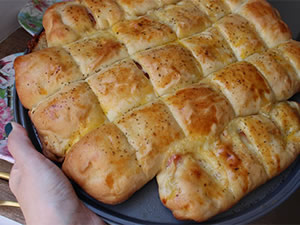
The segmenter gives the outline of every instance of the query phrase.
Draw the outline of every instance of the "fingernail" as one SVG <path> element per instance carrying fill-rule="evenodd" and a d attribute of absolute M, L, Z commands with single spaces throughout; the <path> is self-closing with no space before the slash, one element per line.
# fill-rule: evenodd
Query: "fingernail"
<path fill-rule="evenodd" d="M 11 132 L 13 128 L 11 123 L 7 123 L 5 127 L 5 130 L 6 136 L 10 136 L 9 135 Z"/>

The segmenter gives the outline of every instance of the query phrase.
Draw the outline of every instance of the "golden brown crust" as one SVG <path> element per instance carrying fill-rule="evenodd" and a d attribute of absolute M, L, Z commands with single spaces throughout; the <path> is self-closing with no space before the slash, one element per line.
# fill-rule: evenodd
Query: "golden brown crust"
<path fill-rule="evenodd" d="M 149 10 L 154 9 L 159 7 L 159 2 L 154 0 L 133 0 L 135 1 L 129 0 L 116 0 L 120 6 L 124 9 L 125 12 L 131 16 L 138 16 L 146 14 Z"/>
<path fill-rule="evenodd" d="M 155 47 L 175 40 L 176 36 L 174 32 L 166 25 L 160 23 L 148 17 L 144 16 L 137 19 L 131 20 L 126 21 L 118 23 L 112 27 L 113 32 L 114 32 L 118 39 L 122 41 L 126 46 L 130 54 L 132 54 L 138 51 L 144 50 L 148 48 Z"/>
<path fill-rule="evenodd" d="M 210 149 L 221 162 L 227 160 L 224 166 L 228 167 L 228 163 L 231 168 L 225 172 L 227 173 L 224 178 L 222 177 L 219 178 L 224 185 L 229 187 L 234 195 L 238 200 L 246 194 L 267 181 L 268 177 L 264 167 L 261 163 L 257 158 L 256 154 L 248 149 L 248 147 L 244 141 L 244 136 L 238 128 L 239 119 L 235 119 L 225 128 L 220 138 L 220 142 L 216 141 L 216 146 L 214 149 Z M 240 172 L 240 176 L 237 181 L 235 177 L 230 177 L 235 174 L 232 172 L 232 166 L 234 170 L 238 170 L 238 175 Z M 218 171 L 221 169 L 214 165 L 214 169 Z M 230 175 L 229 179 L 226 181 L 228 175 Z M 200 153 L 201 158 L 202 153 Z M 212 159 L 209 160 L 213 161 Z"/>
<path fill-rule="evenodd" d="M 59 46 L 70 43 L 77 40 L 83 36 L 89 34 L 96 32 L 95 27 L 96 23 L 93 17 L 84 6 L 70 2 L 64 2 L 62 3 L 58 3 L 53 5 L 47 9 L 43 18 L 43 24 L 46 34 L 49 47 L 50 46 Z"/>
<path fill-rule="evenodd" d="M 113 0 L 77 0 L 79 3 L 85 5 L 91 12 L 96 20 L 97 26 L 100 29 L 106 29 L 110 27 L 124 18 L 124 13 L 123 11 L 117 3 Z"/>
<path fill-rule="evenodd" d="M 80 141 L 75 144 L 67 155 L 63 165 L 63 171 L 72 179 L 77 183 L 89 194 L 98 200 L 108 204 L 117 204 L 122 202 L 129 198 L 132 194 L 144 185 L 149 180 L 143 172 L 138 163 L 136 158 L 135 151 L 129 144 L 126 138 L 120 130 L 113 123 L 107 123 L 94 130 L 83 137 Z"/>
<path fill-rule="evenodd" d="M 178 38 L 181 38 L 192 35 L 192 34 L 201 32 L 211 25 L 209 18 L 203 13 L 189 0 L 186 0 L 181 2 L 176 5 L 170 5 L 160 9 L 154 12 L 154 15 L 162 22 L 170 26 L 176 34 Z"/>
<path fill-rule="evenodd" d="M 84 75 L 80 72 L 78 67 L 69 54 L 64 49 L 57 47 L 48 48 L 26 55 L 18 57 L 14 62 L 14 66 L 16 73 L 16 86 L 19 97 L 22 103 L 26 108 L 30 109 L 48 96 L 53 94 L 65 85 L 77 80 L 83 79 Z"/>
<path fill-rule="evenodd" d="M 277 48 L 284 56 L 287 61 L 292 65 L 296 72 L 298 81 L 300 81 L 300 42 L 294 41 L 295 40 L 291 40 L 289 41 L 284 43 L 278 46 Z"/>
<path fill-rule="evenodd" d="M 219 71 L 212 74 L 208 77 L 208 82 L 216 86 L 227 98 L 232 105 L 235 112 L 237 116 L 244 116 L 254 114 L 258 112 L 261 107 L 271 102 L 274 102 L 274 96 L 272 91 L 267 83 L 258 71 L 254 66 L 246 62 L 237 62 L 239 63 L 232 64 Z"/>
<path fill-rule="evenodd" d="M 51 155 L 55 155 L 59 160 L 63 159 L 66 153 L 70 148 L 74 144 L 83 136 L 103 123 L 106 119 L 100 107 L 98 100 L 89 87 L 85 82 L 78 82 L 66 87 L 59 92 L 55 94 L 45 101 L 38 105 L 36 109 L 30 111 L 29 115 L 38 132 L 40 139 L 42 143 L 44 152 L 50 152 Z"/>
<path fill-rule="evenodd" d="M 163 6 L 165 5 L 174 4 L 180 1 L 181 0 L 155 0 L 161 8 Z"/>
<path fill-rule="evenodd" d="M 257 163 L 250 157 L 246 155 L 246 156 L 240 153 L 245 149 L 236 150 L 243 145 L 241 145 L 230 142 L 224 143 L 220 141 L 217 141 L 206 149 L 199 149 L 195 158 L 200 161 L 205 167 L 209 174 L 211 174 L 216 181 L 226 189 L 230 191 L 234 197 L 236 202 L 240 199 L 246 194 L 252 190 L 258 185 L 266 180 L 266 176 L 263 168 L 261 165 L 257 166 Z M 264 180 L 257 179 L 253 179 L 258 175 L 252 172 L 260 172 L 261 170 L 263 175 Z"/>
<path fill-rule="evenodd" d="M 225 39 L 230 45 L 238 60 L 242 60 L 251 55 L 258 52 L 264 51 L 266 49 L 263 42 L 251 26 L 247 20 L 236 14 L 232 14 L 225 17 L 218 21 L 215 25 L 221 32 Z"/>
<path fill-rule="evenodd" d="M 247 61 L 253 64 L 260 72 L 268 82 L 274 93 L 277 101 L 285 100 L 291 97 L 296 93 L 297 89 L 297 87 L 284 68 L 281 64 L 277 62 L 275 58 L 273 56 L 275 55 L 271 52 L 267 52 L 259 54 L 257 53 L 247 58 Z"/>
<path fill-rule="evenodd" d="M 234 118 L 234 112 L 231 106 L 225 98 L 221 95 L 216 92 L 206 85 L 201 84 L 199 85 L 195 85 L 191 87 L 179 90 L 173 95 L 165 97 L 165 101 L 168 106 L 176 119 L 182 128 L 186 135 L 204 141 L 204 140 L 214 138 L 223 131 L 224 127 L 228 124 L 228 122 Z"/>
<path fill-rule="evenodd" d="M 98 73 L 88 79 L 88 82 L 94 92 L 97 96 L 102 107 L 109 120 L 112 121 L 118 117 L 122 115 L 129 110 L 133 108 L 144 104 L 155 98 L 155 95 L 152 86 L 141 70 L 140 71 L 132 60 L 128 59 L 115 64 L 103 72 Z"/>
<path fill-rule="evenodd" d="M 127 49 L 119 42 L 109 33 L 102 32 L 101 34 L 98 34 L 91 37 L 83 39 L 65 46 L 65 48 L 72 56 L 79 66 L 82 73 L 86 76 L 90 75 L 102 69 L 103 68 L 108 66 L 115 62 L 128 57 Z"/>
<path fill-rule="evenodd" d="M 222 187 L 214 180 L 212 176 L 205 171 L 202 166 L 200 161 L 196 160 L 192 155 L 188 154 L 183 155 L 181 154 L 174 154 L 169 158 L 168 162 L 163 171 L 158 174 L 157 179 L 159 189 L 160 199 L 165 206 L 171 209 L 174 216 L 178 219 L 184 220 L 191 219 L 200 222 L 209 218 L 216 214 L 225 210 L 231 206 L 235 202 L 231 193 Z"/>
<path fill-rule="evenodd" d="M 81 5 L 70 2 L 66 4 L 64 8 L 58 9 L 59 14 L 60 13 L 62 20 L 63 23 L 70 27 L 81 35 L 85 35 L 90 34 L 95 32 L 96 25 L 95 20 L 88 10 L 87 9 L 87 8 Z M 80 21 L 80 23 L 77 22 Z"/>
<path fill-rule="evenodd" d="M 78 40 L 81 36 L 75 32 L 72 28 L 64 24 L 60 15 L 56 10 L 57 8 L 62 7 L 66 5 L 66 3 L 57 3 L 48 8 L 45 13 L 43 19 L 43 26 L 45 30 L 47 39 L 47 44 L 48 42 L 49 47 L 54 46 L 58 46 Z"/>
<path fill-rule="evenodd" d="M 185 39 L 181 40 L 181 43 L 185 45 L 193 54 L 200 64 L 202 68 L 203 73 L 205 76 L 222 68 L 227 65 L 236 61 L 236 59 L 231 49 L 216 28 L 210 28 L 204 32 Z"/>
<path fill-rule="evenodd" d="M 299 115 L 300 108 L 299 103 L 295 102 L 280 102 L 272 106 L 266 113 L 268 114 L 281 130 L 282 134 L 285 136 L 295 133 L 300 130 L 300 113 Z"/>
<path fill-rule="evenodd" d="M 256 115 L 243 118 L 237 119 L 236 125 L 241 139 L 245 144 L 249 150 L 253 152 L 264 167 L 267 173 L 269 178 L 273 177 L 277 175 L 282 171 L 289 165 L 291 164 L 294 159 L 294 155 L 287 151 L 285 143 L 280 131 L 277 127 L 272 121 L 265 117 L 261 115 Z"/>
<path fill-rule="evenodd" d="M 289 151 L 296 158 L 300 153 L 300 108 L 299 103 L 295 102 L 281 102 L 274 105 L 269 105 L 262 110 L 262 114 L 269 116 L 270 118 L 277 126 L 281 131 L 281 136 L 285 139 L 286 143 L 286 151 Z"/>
<path fill-rule="evenodd" d="M 283 42 L 288 40 L 292 38 L 291 32 L 287 25 L 282 21 L 279 15 L 266 0 L 249 0 L 239 9 L 238 13 L 248 20 L 255 27 L 257 32 L 262 38 L 268 47 L 274 47 Z"/>
<path fill-rule="evenodd" d="M 169 44 L 161 47 L 138 53 L 134 57 L 136 61 L 140 64 L 148 75 L 153 85 L 156 92 L 160 95 L 162 95 L 197 82 L 201 79 L 201 74 L 198 68 L 198 64 L 195 61 L 191 53 L 186 49 L 180 45 L 176 44 Z"/>
<path fill-rule="evenodd" d="M 129 142 L 137 151 L 137 158 L 147 176 L 153 178 L 160 169 L 161 163 L 169 145 L 174 142 L 179 140 L 184 137 L 182 130 L 176 122 L 169 110 L 161 101 L 155 101 L 127 113 L 116 123 L 117 125 L 127 137 Z"/>
<path fill-rule="evenodd" d="M 236 11 L 243 3 L 247 1 L 248 0 L 225 0 L 225 3 L 228 5 L 232 12 Z"/>
<path fill-rule="evenodd" d="M 277 175 L 287 167 L 294 159 L 293 155 L 288 151 L 286 149 L 285 143 L 282 137 L 280 131 L 272 121 L 265 117 L 261 115 L 255 115 L 237 119 L 232 123 L 235 123 L 235 128 L 239 133 L 240 138 L 243 143 L 247 146 L 248 150 L 254 154 L 264 167 L 269 178 L 273 177 Z"/>
<path fill-rule="evenodd" d="M 195 5 L 209 16 L 210 19 L 214 22 L 221 18 L 230 12 L 228 7 L 223 0 L 192 0 Z"/>
<path fill-rule="evenodd" d="M 292 84 L 292 90 L 293 90 L 296 92 L 294 93 L 299 92 L 300 88 L 300 80 L 298 76 L 297 72 L 294 67 L 291 63 L 290 59 L 286 57 L 285 56 L 283 52 L 277 48 L 273 48 L 268 51 L 276 61 L 277 63 L 281 65 L 289 76 L 291 80 Z"/>

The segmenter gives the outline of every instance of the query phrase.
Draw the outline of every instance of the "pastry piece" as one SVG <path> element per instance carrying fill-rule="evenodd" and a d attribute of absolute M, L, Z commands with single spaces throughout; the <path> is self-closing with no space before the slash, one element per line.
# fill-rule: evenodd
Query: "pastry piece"
<path fill-rule="evenodd" d="M 299 103 L 295 102 L 280 102 L 274 105 L 269 105 L 265 108 L 263 108 L 262 112 L 263 112 L 270 116 L 270 117 L 276 124 L 280 129 L 282 134 L 285 136 L 287 136 L 296 132 L 300 130 L 300 117 L 299 112 L 300 110 Z"/>
<path fill-rule="evenodd" d="M 44 14 L 43 19 L 43 26 L 45 30 L 47 41 L 49 47 L 54 46 L 60 46 L 66 43 L 70 43 L 79 39 L 80 38 L 80 34 L 79 34 L 69 26 L 65 24 L 64 23 L 58 10 L 59 9 L 64 7 L 68 4 L 66 3 L 56 3 L 58 4 L 54 4 L 47 9 Z"/>
<path fill-rule="evenodd" d="M 256 29 L 258 33 L 262 38 L 269 48 L 273 47 L 279 44 L 292 38 L 291 32 L 287 25 L 282 21 L 278 12 L 265 0 L 248 0 L 238 11 L 238 13 L 248 20 Z"/>
<path fill-rule="evenodd" d="M 285 137 L 286 143 L 286 150 L 296 157 L 300 154 L 300 108 L 299 103 L 295 102 L 281 102 L 274 105 L 269 105 L 262 109 L 262 113 L 270 118 L 278 127 L 281 131 L 282 136 Z"/>
<path fill-rule="evenodd" d="M 159 6 L 160 7 L 171 4 L 174 4 L 180 1 L 181 0 L 155 0 Z"/>
<path fill-rule="evenodd" d="M 296 72 L 297 74 L 297 80 L 300 81 L 300 42 L 294 41 L 295 40 L 291 40 L 289 41 L 284 43 L 278 46 L 277 49 L 279 50 L 278 54 L 283 55 L 285 58 L 292 66 Z"/>
<path fill-rule="evenodd" d="M 116 204 L 126 200 L 136 191 L 144 185 L 149 180 L 140 167 L 137 161 L 134 149 L 130 145 L 122 132 L 112 123 L 107 123 L 92 131 L 82 138 L 75 144 L 67 155 L 63 165 L 63 171 L 89 194 L 98 200 L 108 204 Z"/>
<path fill-rule="evenodd" d="M 83 82 L 77 82 L 63 89 L 38 105 L 36 109 L 30 111 L 29 115 L 38 132 L 43 148 L 44 153 L 51 159 L 61 161 L 64 157 L 67 151 L 78 141 L 85 135 L 105 122 L 106 118 L 102 111 L 97 98 L 89 87 L 87 83 Z"/>
<path fill-rule="evenodd" d="M 225 4 L 223 0 L 192 0 L 194 4 L 198 7 L 204 12 L 205 12 L 212 21 L 215 22 L 224 16 L 229 13 L 229 9 L 227 5 Z"/>
<path fill-rule="evenodd" d="M 159 2 L 154 0 L 116 0 L 121 7 L 125 10 L 125 12 L 131 16 L 138 16 L 146 14 L 149 10 L 154 9 L 159 7 Z"/>
<path fill-rule="evenodd" d="M 203 73 L 205 76 L 220 69 L 229 64 L 236 61 L 236 59 L 231 49 L 216 28 L 211 28 L 201 33 L 185 39 L 181 40 L 181 43 L 185 45 L 188 49 L 192 51 L 193 54 L 197 60 L 200 64 L 202 68 Z"/>
<path fill-rule="evenodd" d="M 178 38 L 181 38 L 192 35 L 192 34 L 201 32 L 211 25 L 209 18 L 202 12 L 189 0 L 186 0 L 181 2 L 176 5 L 170 5 L 155 11 L 154 14 L 160 21 L 170 26 L 176 34 Z"/>
<path fill-rule="evenodd" d="M 267 83 L 256 68 L 252 65 L 246 62 L 239 62 L 230 65 L 221 70 L 214 73 L 207 77 L 208 82 L 216 86 L 227 98 L 231 104 L 237 116 L 244 116 L 254 114 L 258 112 L 261 107 L 271 102 L 274 102 L 274 95 L 272 91 Z"/>
<path fill-rule="evenodd" d="M 152 86 L 141 70 L 139 70 L 133 61 L 128 59 L 115 64 L 105 71 L 97 74 L 89 78 L 88 82 L 94 92 L 97 96 L 104 112 L 107 116 L 110 121 L 114 121 L 117 117 L 122 115 L 132 108 L 142 105 L 154 99 L 155 97 Z"/>
<path fill-rule="evenodd" d="M 108 66 L 115 62 L 128 57 L 127 49 L 110 34 L 105 32 L 101 32 L 101 33 L 88 38 L 86 38 L 68 45 L 65 48 L 73 57 L 79 66 L 81 70 L 81 72 L 87 76 L 98 71 L 103 68 Z"/>
<path fill-rule="evenodd" d="M 236 202 L 259 185 L 263 183 L 267 180 L 267 177 L 263 167 L 259 162 L 258 164 L 256 158 L 251 156 L 247 154 L 247 148 L 241 143 L 237 140 L 230 140 L 230 142 L 225 143 L 218 140 L 214 143 L 205 148 L 199 148 L 195 157 L 195 158 L 201 162 L 203 166 L 214 178 L 218 183 L 222 185 L 225 189 L 230 191 L 234 197 L 234 201 Z"/>
<path fill-rule="evenodd" d="M 77 0 L 79 3 L 85 5 L 91 12 L 96 20 L 97 26 L 100 29 L 106 29 L 110 27 L 124 18 L 124 13 L 123 11 L 117 3 L 113 0 Z"/>
<path fill-rule="evenodd" d="M 162 161 L 169 145 L 173 142 L 177 141 L 184 137 L 183 133 L 167 107 L 159 100 L 143 106 L 127 113 L 116 123 L 117 125 L 127 137 L 129 142 L 137 152 L 137 158 L 143 169 L 147 177 L 153 178 L 160 169 Z"/>
<path fill-rule="evenodd" d="M 198 152 L 199 156 L 202 160 L 206 160 L 212 169 L 218 176 L 216 176 L 224 186 L 230 188 L 237 201 L 243 196 L 268 180 L 268 176 L 264 167 L 254 151 L 251 151 L 247 148 L 250 146 L 246 140 L 247 136 L 241 130 L 241 120 L 244 117 L 240 117 L 231 121 L 227 127 L 226 127 L 218 140 L 212 145 L 203 150 Z M 263 136 L 262 138 L 266 136 L 269 138 L 270 134 L 265 134 L 264 130 L 259 131 Z M 244 119 L 249 121 L 252 116 L 248 116 Z M 248 124 L 244 124 L 244 129 L 248 129 Z M 264 142 L 264 146 L 270 144 Z M 273 148 L 265 148 L 266 151 Z M 249 135 L 250 139 L 251 135 Z"/>
<path fill-rule="evenodd" d="M 174 41 L 176 37 L 175 33 L 166 25 L 158 22 L 150 18 L 145 16 L 146 17 L 141 17 L 137 19 L 125 21 L 118 23 L 112 27 L 113 32 L 114 32 L 118 39 L 122 41 L 126 46 L 130 54 L 153 47 L 169 42 Z"/>
<path fill-rule="evenodd" d="M 77 4 L 73 2 L 64 2 L 55 4 L 48 8 L 45 13 L 43 19 L 43 26 L 45 30 L 48 44 L 49 47 L 54 46 L 60 46 L 77 40 L 83 36 L 96 32 L 96 24 L 95 20 L 92 15 L 88 12 L 87 8 L 81 5 Z"/>
<path fill-rule="evenodd" d="M 246 145 L 249 151 L 256 156 L 259 161 L 264 167 L 269 179 L 277 175 L 282 171 L 289 165 L 291 164 L 294 159 L 293 155 L 286 148 L 284 140 L 281 135 L 281 133 L 277 126 L 269 119 L 261 115 L 252 115 L 254 116 L 242 117 L 238 118 L 233 121 L 232 124 L 238 133 L 242 142 Z"/>
<path fill-rule="evenodd" d="M 69 54 L 64 49 L 57 47 L 47 48 L 33 53 L 18 57 L 15 61 L 14 66 L 16 73 L 16 86 L 18 93 L 18 95 L 24 107 L 30 109 L 49 95 L 53 94 L 65 85 L 73 81 L 79 80 L 84 78 L 84 76 L 80 71 L 77 65 Z"/>
<path fill-rule="evenodd" d="M 214 138 L 223 131 L 224 127 L 235 117 L 234 112 L 231 106 L 225 97 L 216 92 L 206 85 L 202 84 L 198 84 L 178 91 L 174 94 L 170 96 L 165 97 L 164 100 L 170 109 L 179 124 L 183 129 L 186 136 L 194 137 L 195 139 L 199 139 L 203 142 L 210 138 Z"/>
<path fill-rule="evenodd" d="M 268 82 L 274 93 L 277 101 L 285 100 L 293 96 L 297 90 L 298 82 L 291 79 L 291 78 L 283 66 L 279 63 L 276 60 L 273 56 L 274 54 L 270 51 L 262 53 L 257 53 L 247 58 L 247 61 L 253 64 L 260 72 Z"/>
<path fill-rule="evenodd" d="M 225 0 L 225 2 L 228 6 L 232 12 L 236 11 L 243 3 L 247 1 L 248 0 Z"/>
<path fill-rule="evenodd" d="M 281 65 L 289 76 L 292 82 L 292 90 L 296 92 L 295 93 L 299 91 L 300 89 L 300 80 L 298 76 L 297 72 L 291 63 L 291 61 L 289 58 L 285 57 L 282 51 L 281 51 L 277 48 L 273 48 L 268 51 L 269 54 L 275 59 L 277 63 Z"/>
<path fill-rule="evenodd" d="M 201 74 L 198 68 L 197 63 L 190 52 L 182 46 L 178 44 L 171 44 L 167 45 L 142 52 L 134 55 L 135 60 L 139 63 L 147 74 L 148 74 L 156 92 L 160 95 L 173 91 L 179 88 L 185 87 L 193 83 L 198 82 L 201 78 Z"/>
<path fill-rule="evenodd" d="M 252 27 L 247 20 L 240 16 L 236 14 L 232 14 L 223 18 L 214 25 L 221 31 L 221 32 L 230 45 L 238 60 L 242 60 L 251 55 L 257 52 L 264 51 L 266 49 L 263 42 Z"/>
<path fill-rule="evenodd" d="M 162 170 L 157 176 L 157 180 L 159 187 L 159 193 L 161 201 L 167 208 L 171 209 L 173 214 L 177 219 L 186 220 L 204 221 L 212 216 L 225 210 L 234 204 L 234 198 L 230 191 L 224 188 L 219 184 L 216 181 L 209 173 L 207 173 L 201 164 L 201 161 L 197 160 L 190 154 L 182 154 L 178 153 L 171 156 Z"/>

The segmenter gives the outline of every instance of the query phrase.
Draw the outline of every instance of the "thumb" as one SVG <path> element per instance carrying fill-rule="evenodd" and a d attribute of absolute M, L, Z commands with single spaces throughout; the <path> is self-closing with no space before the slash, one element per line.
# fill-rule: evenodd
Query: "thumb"
<path fill-rule="evenodd" d="M 20 125 L 16 123 L 12 122 L 11 123 L 11 127 L 12 131 L 10 133 L 8 137 L 8 149 L 13 157 L 14 157 L 15 161 L 22 164 L 33 160 L 34 159 L 38 159 L 38 160 L 43 158 L 41 154 L 38 152 L 36 150 L 32 144 L 29 138 L 25 129 Z"/>

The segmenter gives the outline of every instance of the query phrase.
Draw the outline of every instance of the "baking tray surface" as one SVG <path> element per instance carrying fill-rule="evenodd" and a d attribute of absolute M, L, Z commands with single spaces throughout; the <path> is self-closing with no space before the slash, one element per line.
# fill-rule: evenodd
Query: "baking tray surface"
<path fill-rule="evenodd" d="M 180 221 L 175 219 L 170 211 L 164 207 L 159 199 L 158 188 L 155 178 L 123 203 L 115 206 L 104 204 L 91 197 L 78 186 L 77 184 L 73 183 L 74 188 L 80 199 L 93 211 L 102 217 L 107 221 L 122 224 L 197 224 L 191 221 Z M 248 223 L 264 215 L 269 212 L 284 201 L 300 187 L 300 155 L 292 165 L 279 175 L 250 193 L 237 204 L 227 211 L 216 216 L 205 222 L 205 224 L 243 224 Z M 21 104 L 17 95 L 16 90 L 14 90 L 15 117 L 16 121 L 22 124 L 28 132 L 31 140 L 36 148 L 41 151 L 40 143 L 35 129 L 28 115 L 28 111 Z M 298 94 L 291 99 L 300 103 L 300 94 Z"/>

